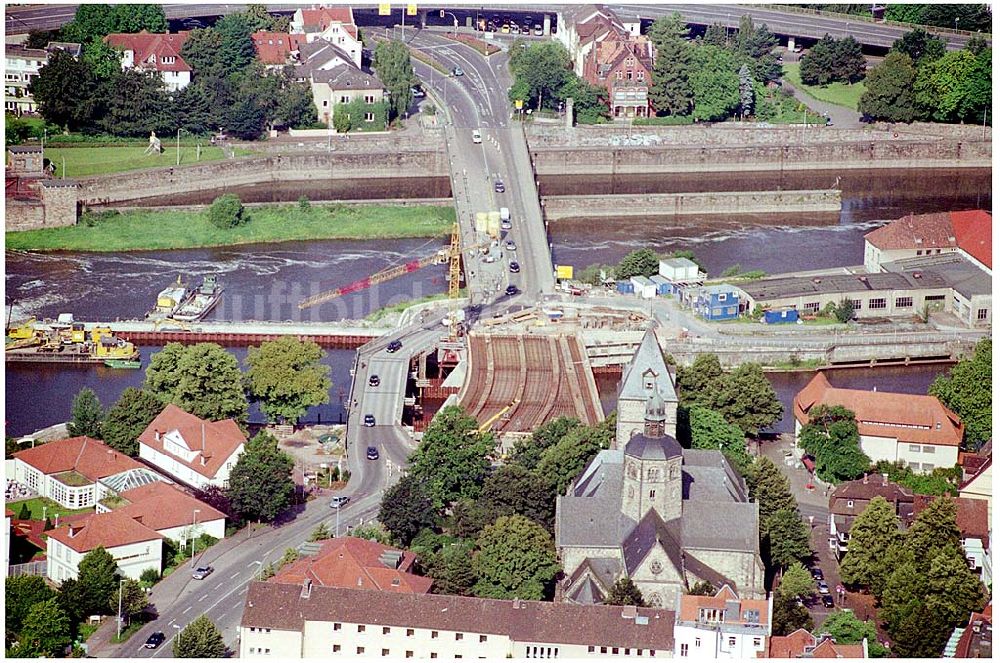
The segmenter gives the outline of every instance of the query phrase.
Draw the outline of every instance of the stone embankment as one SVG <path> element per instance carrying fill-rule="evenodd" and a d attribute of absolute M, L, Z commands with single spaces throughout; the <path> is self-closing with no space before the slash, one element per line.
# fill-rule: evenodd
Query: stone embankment
<path fill-rule="evenodd" d="M 594 217 L 646 217 L 664 215 L 775 213 L 831 213 L 831 221 L 835 222 L 841 209 L 840 190 L 813 190 L 680 193 L 662 194 L 581 195 L 542 197 L 546 220 L 551 222 L 567 218 Z"/>

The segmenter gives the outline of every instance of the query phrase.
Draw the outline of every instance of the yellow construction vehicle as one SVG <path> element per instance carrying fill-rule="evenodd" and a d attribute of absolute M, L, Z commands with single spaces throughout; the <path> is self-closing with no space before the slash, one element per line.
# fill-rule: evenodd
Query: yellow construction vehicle
<path fill-rule="evenodd" d="M 478 433 L 482 433 L 490 429 L 495 422 L 509 413 L 520 401 L 520 399 L 515 398 L 512 402 L 486 420 L 477 430 Z"/>

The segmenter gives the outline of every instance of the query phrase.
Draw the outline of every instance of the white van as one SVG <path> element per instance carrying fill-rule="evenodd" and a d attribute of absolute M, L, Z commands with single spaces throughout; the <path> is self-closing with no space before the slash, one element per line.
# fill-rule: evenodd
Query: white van
<path fill-rule="evenodd" d="M 482 135 L 480 129 L 475 129 L 472 134 L 472 139 L 474 144 L 482 144 Z"/>
<path fill-rule="evenodd" d="M 500 218 L 502 222 L 509 222 L 511 218 L 509 208 L 501 207 L 500 210 Z"/>

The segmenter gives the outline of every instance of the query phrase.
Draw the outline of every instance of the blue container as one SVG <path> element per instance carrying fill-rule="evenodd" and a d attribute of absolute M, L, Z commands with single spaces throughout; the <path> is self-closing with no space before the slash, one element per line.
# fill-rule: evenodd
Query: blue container
<path fill-rule="evenodd" d="M 629 279 L 624 281 L 617 281 L 616 286 L 617 292 L 621 294 L 634 294 L 634 285 Z"/>
<path fill-rule="evenodd" d="M 795 309 L 779 309 L 777 310 L 769 310 L 764 312 L 764 323 L 769 324 L 794 323 L 798 321 L 798 311 Z"/>
<path fill-rule="evenodd" d="M 661 296 L 671 294 L 672 290 L 672 285 L 668 280 L 663 277 L 658 275 L 653 275 L 650 279 L 656 287 L 656 292 L 658 296 Z"/>

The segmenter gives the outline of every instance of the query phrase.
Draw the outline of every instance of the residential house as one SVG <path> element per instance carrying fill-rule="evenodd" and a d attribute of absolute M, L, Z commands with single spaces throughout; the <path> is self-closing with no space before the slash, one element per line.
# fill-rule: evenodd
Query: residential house
<path fill-rule="evenodd" d="M 697 314 L 707 320 L 714 321 L 736 319 L 741 313 L 741 292 L 739 288 L 726 284 L 717 285 L 703 286 L 689 289 L 685 296 L 689 298 L 692 307 Z"/>
<path fill-rule="evenodd" d="M 246 438 L 234 420 L 230 419 L 217 422 L 206 421 L 186 412 L 177 406 L 170 403 L 149 425 L 139 437 L 139 457 L 184 484 L 193 488 L 204 489 L 210 486 L 227 487 L 230 473 L 243 451 Z"/>
<path fill-rule="evenodd" d="M 988 518 L 988 503 L 984 500 L 959 497 L 954 499 L 956 504 L 956 521 L 960 534 L 962 547 L 969 564 L 970 569 L 981 578 L 985 586 L 992 586 L 992 570 L 990 550 L 991 546 L 991 524 Z M 912 516 L 914 520 L 936 497 L 923 495 L 914 495 Z"/>
<path fill-rule="evenodd" d="M 353 70 L 360 70 L 352 61 L 350 56 L 340 48 L 323 39 L 318 39 L 308 43 L 301 43 L 297 51 L 292 54 L 294 63 L 293 76 L 295 80 L 307 82 L 312 80 L 314 73 L 328 71 L 339 66 L 344 65 Z"/>
<path fill-rule="evenodd" d="M 360 68 L 362 64 L 362 48 L 357 26 L 354 21 L 353 12 L 350 6 L 338 6 L 334 7 L 326 7 L 297 9 L 290 22 L 290 34 L 304 34 L 306 43 L 321 39 L 327 41 L 348 54 L 354 66 Z"/>
<path fill-rule="evenodd" d="M 809 422 L 810 410 L 819 405 L 842 406 L 854 412 L 858 426 L 861 450 L 874 462 L 885 460 L 892 462 L 902 461 L 915 472 L 929 472 L 938 467 L 951 468 L 958 462 L 958 450 L 964 434 L 964 426 L 957 415 L 933 396 L 833 388 L 823 372 L 819 372 L 793 399 L 793 413 L 796 420 L 795 432 L 797 441 L 802 428 Z"/>
<path fill-rule="evenodd" d="M 373 541 L 349 536 L 326 540 L 316 545 L 317 551 L 283 568 L 270 582 L 300 585 L 307 579 L 315 586 L 353 588 L 406 593 L 429 593 L 433 579 L 412 573 L 416 557 L 413 553 L 392 548 Z"/>
<path fill-rule="evenodd" d="M 901 523 L 912 521 L 915 496 L 911 490 L 888 480 L 888 475 L 872 474 L 856 480 L 844 482 L 834 488 L 829 498 L 829 546 L 840 558 L 846 553 L 850 537 L 849 533 L 854 521 L 868 506 L 875 497 L 881 497 L 891 504 Z"/>
<path fill-rule="evenodd" d="M 86 437 L 75 437 L 46 443 L 14 454 L 14 479 L 42 496 L 51 499 L 67 509 L 80 509 L 92 507 L 107 495 L 116 493 L 123 489 L 166 480 L 162 476 L 150 470 L 144 465 L 97 440 Z"/>
<path fill-rule="evenodd" d="M 376 656 L 384 660 L 481 658 L 576 658 L 603 656 L 669 657 L 673 649 L 674 611 L 626 606 L 587 606 L 537 601 L 487 599 L 461 596 L 418 593 L 402 593 L 318 586 L 306 580 L 301 586 L 267 582 L 251 582 L 240 624 L 240 658 L 320 658 L 331 660 Z"/>
<path fill-rule="evenodd" d="M 865 269 L 873 274 L 884 270 L 884 264 L 908 258 L 937 255 L 957 252 L 991 275 L 992 268 L 991 251 L 991 235 L 992 217 L 988 212 L 981 210 L 937 213 L 917 215 L 911 214 L 891 222 L 865 235 Z"/>
<path fill-rule="evenodd" d="M 751 659 L 761 657 L 768 651 L 768 641 L 771 631 L 772 608 L 770 599 L 741 599 L 728 585 L 724 585 L 714 596 L 682 595 L 678 597 L 674 636 L 674 657 L 701 660 L 734 659 Z"/>
<path fill-rule="evenodd" d="M 159 482 L 128 489 L 97 503 L 96 513 L 116 512 L 127 515 L 181 545 L 188 543 L 191 539 L 206 534 L 216 539 L 225 538 L 226 518 L 224 513 L 190 495 L 175 485 Z"/>
<path fill-rule="evenodd" d="M 49 55 L 58 49 L 64 51 L 78 59 L 82 50 L 81 44 L 62 42 L 49 42 L 45 49 L 33 49 L 17 44 L 5 43 L 5 111 L 19 115 L 26 113 L 36 113 L 37 107 L 28 86 L 39 73 L 41 68 L 47 64 Z"/>
<path fill-rule="evenodd" d="M 588 4 L 587 5 L 571 6 L 558 15 L 556 39 L 564 45 L 570 55 L 575 73 L 580 77 L 584 76 L 586 59 L 596 45 L 610 38 L 629 36 L 628 30 L 618 18 L 616 14 L 604 5 Z"/>
<path fill-rule="evenodd" d="M 263 64 L 266 69 L 280 70 L 287 65 L 294 64 L 296 60 L 295 55 L 299 52 L 301 45 L 305 44 L 305 36 L 301 34 L 292 34 L 277 32 L 259 31 L 254 33 L 252 37 L 258 60 Z"/>
<path fill-rule="evenodd" d="M 980 465 L 977 471 L 967 478 L 959 487 L 959 493 L 960 497 L 972 499 L 979 499 L 987 502 L 987 507 L 988 521 L 992 524 L 992 456 L 990 455 L 986 462 Z"/>
<path fill-rule="evenodd" d="M 73 518 L 71 522 L 48 532 L 47 560 L 47 577 L 58 584 L 67 579 L 77 577 L 79 564 L 85 555 L 98 547 L 103 547 L 117 561 L 119 568 L 125 577 L 138 580 L 144 570 L 155 569 L 158 573 L 162 567 L 162 534 L 142 523 L 142 518 L 135 518 L 124 513 L 114 512 L 89 514 L 82 518 Z"/>
<path fill-rule="evenodd" d="M 644 37 L 635 37 L 628 33 L 616 31 L 592 47 L 585 58 L 583 77 L 588 83 L 604 88 L 608 93 L 609 105 L 612 117 L 619 118 L 647 117 L 653 113 L 649 92 L 652 82 L 653 63 L 655 58 L 653 43 Z"/>
<path fill-rule="evenodd" d="M 614 448 L 601 451 L 564 495 L 556 498 L 555 544 L 564 575 L 556 594 L 566 601 L 582 604 L 602 603 L 613 583 L 623 577 L 630 577 L 652 607 L 672 606 L 692 585 L 703 580 L 718 588 L 726 583 L 747 597 L 763 598 L 764 567 L 759 554 L 759 506 L 749 501 L 745 482 L 720 451 L 683 449 L 666 430 L 669 411 L 654 371 L 634 361 L 624 380 L 638 379 L 646 396 L 644 430 L 616 440 Z M 644 347 L 649 348 L 648 333 L 636 356 L 645 358 Z"/>
<path fill-rule="evenodd" d="M 340 64 L 331 69 L 313 72 L 311 79 L 311 85 L 314 103 L 317 109 L 317 120 L 328 125 L 333 125 L 334 107 L 338 104 L 347 104 L 359 99 L 363 100 L 366 104 L 378 104 L 385 100 L 385 93 L 381 82 L 374 76 L 352 65 Z M 361 120 L 367 123 L 374 123 L 377 118 L 374 110 L 366 112 Z"/>
<path fill-rule="evenodd" d="M 799 629 L 786 636 L 771 636 L 765 658 L 780 658 L 784 659 L 799 658 L 840 658 L 863 659 L 868 658 L 868 642 L 866 637 L 861 643 L 851 644 L 837 644 L 834 638 L 828 634 L 817 637 L 804 629 Z"/>
<path fill-rule="evenodd" d="M 956 628 L 944 651 L 943 658 L 975 659 L 977 658 L 992 659 L 992 600 L 986 607 L 981 613 L 973 612 L 967 625 L 963 627 Z"/>
<path fill-rule="evenodd" d="M 144 30 L 139 33 L 117 33 L 107 35 L 104 39 L 105 43 L 122 51 L 121 65 L 123 70 L 136 68 L 145 71 L 157 72 L 161 77 L 168 92 L 183 90 L 191 81 L 192 69 L 181 56 L 181 50 L 191 32 L 183 31 L 173 34 L 165 34 L 151 33 Z"/>

